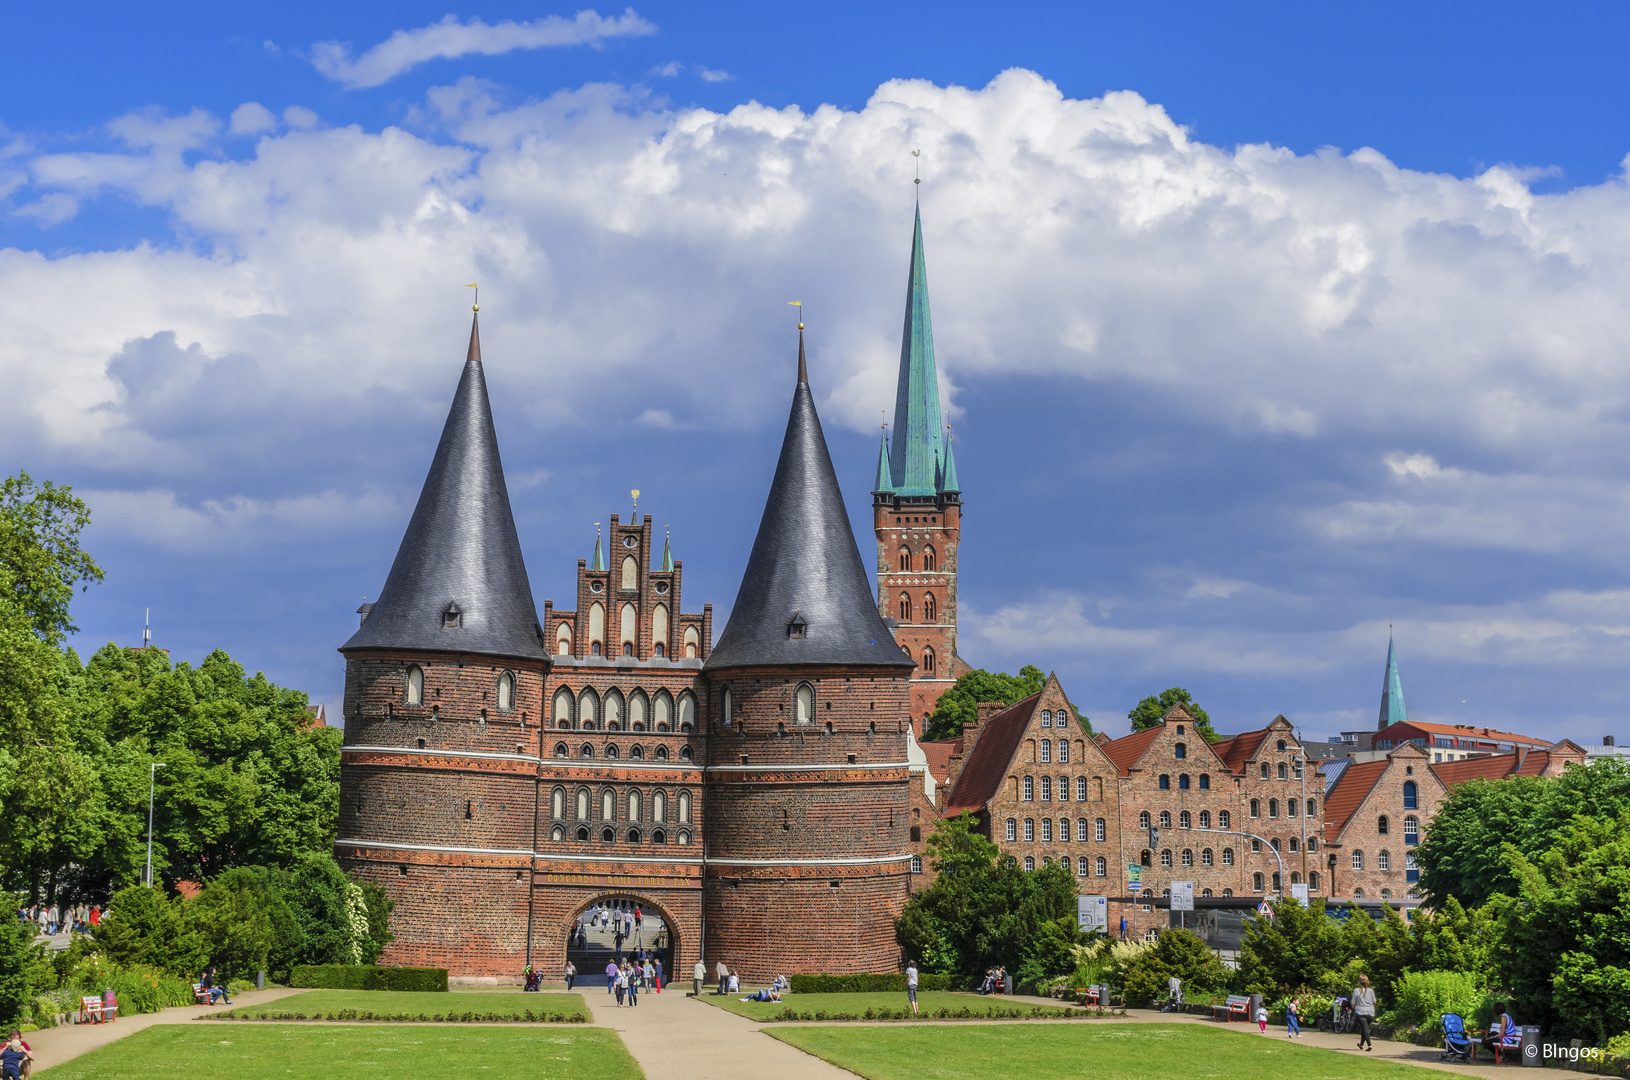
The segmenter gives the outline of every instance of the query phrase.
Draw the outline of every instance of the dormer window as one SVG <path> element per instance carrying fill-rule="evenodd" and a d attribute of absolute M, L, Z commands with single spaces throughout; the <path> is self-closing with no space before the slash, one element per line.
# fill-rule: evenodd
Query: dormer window
<path fill-rule="evenodd" d="M 450 602 L 443 610 L 442 615 L 444 628 L 457 628 L 462 626 L 462 612 L 455 600 Z"/>
<path fill-rule="evenodd" d="M 787 625 L 787 636 L 789 640 L 804 640 L 806 635 L 807 624 L 800 614 L 796 612 Z"/>

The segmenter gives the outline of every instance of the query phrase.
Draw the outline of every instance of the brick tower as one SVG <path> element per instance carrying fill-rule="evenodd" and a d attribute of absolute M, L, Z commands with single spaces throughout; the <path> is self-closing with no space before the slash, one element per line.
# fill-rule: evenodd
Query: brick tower
<path fill-rule="evenodd" d="M 952 446 L 943 436 L 919 209 L 915 218 L 892 442 L 882 440 L 874 492 L 874 526 L 877 539 L 877 605 L 882 616 L 895 624 L 895 640 L 918 664 L 910 682 L 910 714 L 919 738 L 940 697 L 967 668 L 957 655 L 957 554 L 962 506 Z"/>
<path fill-rule="evenodd" d="M 396 904 L 387 963 L 449 967 L 458 972 L 516 971 L 525 961 L 539 760 L 536 748 L 550 659 L 539 626 L 505 484 L 481 361 L 478 326 L 472 325 L 468 354 L 449 415 L 414 512 L 377 602 L 363 605 L 361 627 L 340 649 L 346 660 L 339 833 L 334 852 L 343 868 L 384 887 Z"/>
<path fill-rule="evenodd" d="M 800 325 L 798 374 L 788 425 L 765 509 L 729 621 L 705 665 L 710 701 L 706 800 L 710 834 L 704 880 L 706 956 L 739 967 L 750 980 L 786 971 L 896 971 L 897 954 L 892 923 L 906 901 L 910 867 L 907 738 L 911 659 L 901 654 L 874 605 L 810 390 Z"/>

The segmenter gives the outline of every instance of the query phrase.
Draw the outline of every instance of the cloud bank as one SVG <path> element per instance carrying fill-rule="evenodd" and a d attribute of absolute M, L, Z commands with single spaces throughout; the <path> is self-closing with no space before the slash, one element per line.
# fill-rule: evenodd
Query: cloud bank
<path fill-rule="evenodd" d="M 311 62 L 318 72 L 350 89 L 374 88 L 429 60 L 456 58 L 471 55 L 499 55 L 517 50 L 597 44 L 611 39 L 644 36 L 656 33 L 657 27 L 628 7 L 622 15 L 604 16 L 586 8 L 569 19 L 554 15 L 527 22 L 504 21 L 490 26 L 477 17 L 463 24 L 452 14 L 426 27 L 395 31 L 390 37 L 353 58 L 351 43 L 324 41 L 315 43 L 310 50 Z"/>

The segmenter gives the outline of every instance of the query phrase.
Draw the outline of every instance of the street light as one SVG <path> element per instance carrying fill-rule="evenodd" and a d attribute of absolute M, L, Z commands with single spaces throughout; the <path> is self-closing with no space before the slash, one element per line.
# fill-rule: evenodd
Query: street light
<path fill-rule="evenodd" d="M 166 767 L 167 763 L 152 762 L 150 766 L 150 784 L 149 807 L 148 836 L 146 866 L 144 877 L 144 882 L 150 886 L 152 881 L 152 873 L 151 868 L 153 820 L 154 816 L 154 790 L 156 778 L 156 769 L 160 767 Z"/>

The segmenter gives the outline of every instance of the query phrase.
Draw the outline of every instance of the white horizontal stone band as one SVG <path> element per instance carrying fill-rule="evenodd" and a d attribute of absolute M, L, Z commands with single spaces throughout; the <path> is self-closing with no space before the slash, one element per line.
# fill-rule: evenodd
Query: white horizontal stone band
<path fill-rule="evenodd" d="M 736 859 L 709 857 L 705 861 L 707 865 L 714 866 L 766 867 L 775 866 L 848 866 L 879 865 L 909 861 L 911 854 L 847 858 L 820 858 Z"/>
<path fill-rule="evenodd" d="M 506 855 L 532 857 L 536 853 L 526 849 L 506 849 L 410 844 L 395 842 L 340 838 L 335 841 L 335 845 L 345 845 L 357 847 L 384 848 L 396 850 L 485 855 Z"/>
<path fill-rule="evenodd" d="M 399 753 L 448 757 L 470 757 L 492 760 L 515 761 L 539 763 L 545 759 L 530 755 L 505 754 L 470 750 L 447 750 L 411 747 L 364 745 L 342 745 L 341 752 Z"/>
<path fill-rule="evenodd" d="M 413 844 L 340 838 L 334 842 L 341 845 L 411 851 L 463 854 L 527 856 L 557 862 L 681 864 L 752 867 L 790 866 L 848 866 L 881 865 L 910 861 L 911 854 L 834 859 L 808 858 L 758 859 L 734 859 L 691 857 L 666 857 L 534 852 L 523 849 L 499 849 Z"/>
<path fill-rule="evenodd" d="M 767 763 L 756 765 L 709 765 L 704 768 L 709 772 L 822 772 L 831 771 L 900 769 L 909 767 L 909 762 L 902 761 L 895 763 L 865 764 L 860 763 L 825 765 L 802 765 Z"/>
<path fill-rule="evenodd" d="M 556 770 L 581 769 L 619 769 L 700 772 L 702 767 L 692 762 L 679 763 L 673 762 L 630 761 L 621 759 L 545 758 L 540 760 L 540 764 Z"/>

